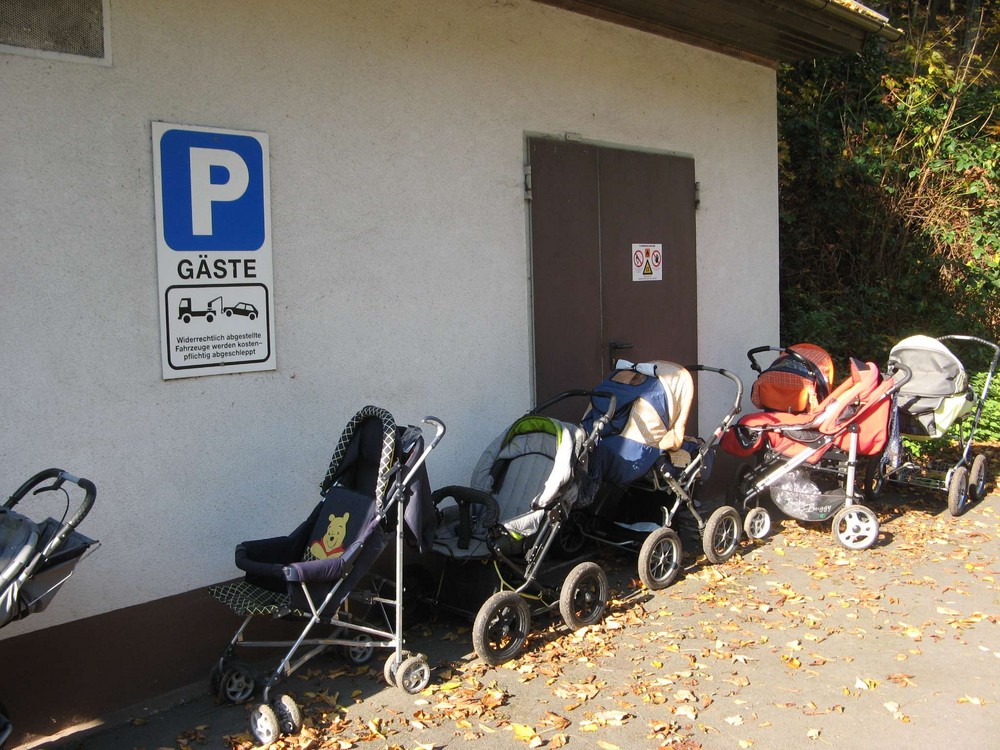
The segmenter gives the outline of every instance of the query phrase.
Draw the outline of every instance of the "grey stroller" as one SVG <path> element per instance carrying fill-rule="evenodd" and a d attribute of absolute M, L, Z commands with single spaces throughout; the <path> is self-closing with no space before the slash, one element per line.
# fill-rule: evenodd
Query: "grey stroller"
<path fill-rule="evenodd" d="M 912 371 L 912 378 L 899 390 L 891 416 L 889 441 L 884 451 L 869 463 L 866 478 L 866 493 L 871 497 L 880 493 L 887 482 L 947 491 L 949 512 L 956 517 L 967 509 L 970 500 L 979 502 L 985 494 L 988 472 L 986 454 L 973 452 L 973 443 L 1000 356 L 1000 345 L 974 336 L 949 335 L 936 338 L 918 335 L 906 338 L 891 349 L 889 364 L 903 364 Z M 903 437 L 918 441 L 948 438 L 958 449 L 958 460 L 921 461 L 907 452 L 902 442 Z M 954 352 L 961 347 L 970 352 L 964 359 L 967 363 L 976 349 L 990 357 L 982 389 L 978 393 L 971 388 L 965 362 Z"/>
<path fill-rule="evenodd" d="M 100 544 L 75 530 L 92 508 L 96 495 L 96 487 L 89 480 L 76 477 L 60 469 L 52 468 L 38 473 L 21 485 L 0 508 L 0 627 L 45 610 L 88 552 L 96 549 Z M 60 521 L 50 517 L 39 523 L 13 509 L 30 493 L 34 494 L 62 491 L 66 498 L 66 509 Z M 0 747 L 12 732 L 12 724 L 0 709 Z M 72 500 L 69 492 L 64 488 L 65 483 L 76 484 L 84 496 L 76 499 L 77 507 L 73 515 L 69 513 Z"/>

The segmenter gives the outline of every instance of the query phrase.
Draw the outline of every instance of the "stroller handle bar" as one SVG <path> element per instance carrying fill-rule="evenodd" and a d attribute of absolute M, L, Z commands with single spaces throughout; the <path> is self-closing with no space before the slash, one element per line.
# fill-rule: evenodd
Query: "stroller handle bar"
<path fill-rule="evenodd" d="M 436 417 L 432 416 L 425 416 L 421 421 L 426 424 L 433 426 L 435 430 L 435 434 L 430 443 L 430 449 L 434 449 L 437 445 L 444 436 L 446 432 L 446 427 L 443 421 Z"/>
<path fill-rule="evenodd" d="M 744 393 L 744 385 L 738 375 L 726 369 L 697 364 L 684 366 L 690 372 L 713 372 L 728 378 L 735 385 L 735 397 L 732 406 L 715 429 L 711 443 L 707 446 L 709 447 L 722 436 L 742 410 L 742 401 Z"/>
<path fill-rule="evenodd" d="M 32 495 L 60 489 L 65 482 L 69 482 L 78 486 L 84 491 L 85 495 L 77 511 L 66 524 L 67 529 L 75 529 L 90 511 L 96 498 L 96 487 L 90 480 L 78 477 L 58 468 L 50 468 L 37 473 L 25 482 L 8 498 L 3 507 L 7 509 L 13 509 L 27 494 L 33 490 Z M 38 486 L 51 479 L 55 481 L 46 487 Z"/>
<path fill-rule="evenodd" d="M 907 366 L 901 363 L 893 362 L 891 374 L 893 379 L 893 386 L 887 391 L 887 395 L 892 395 L 898 392 L 912 377 L 912 370 Z M 897 373 L 901 373 L 902 377 L 897 377 Z"/>
<path fill-rule="evenodd" d="M 722 375 L 733 381 L 736 387 L 736 392 L 735 403 L 738 407 L 741 404 L 744 393 L 744 386 L 741 379 L 734 373 L 723 368 L 719 368 L 703 365 L 696 364 L 684 366 L 689 372 L 713 372 Z M 739 413 L 740 409 L 736 408 L 736 413 Z"/>
<path fill-rule="evenodd" d="M 990 348 L 996 353 L 1000 353 L 1000 346 L 993 342 L 976 336 L 967 335 L 952 334 L 938 337 L 938 341 L 952 340 L 973 342 Z"/>

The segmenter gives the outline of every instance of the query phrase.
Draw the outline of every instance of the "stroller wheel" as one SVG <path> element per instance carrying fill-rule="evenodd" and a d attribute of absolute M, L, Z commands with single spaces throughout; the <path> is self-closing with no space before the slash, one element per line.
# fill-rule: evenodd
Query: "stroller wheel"
<path fill-rule="evenodd" d="M 286 694 L 281 694 L 272 704 L 273 710 L 278 720 L 280 732 L 284 734 L 297 734 L 301 731 L 303 724 L 303 719 L 301 710 L 292 697 Z"/>
<path fill-rule="evenodd" d="M 261 746 L 266 746 L 276 741 L 280 735 L 280 728 L 277 716 L 273 708 L 267 704 L 261 703 L 254 708 L 249 717 L 249 728 L 251 733 Z"/>
<path fill-rule="evenodd" d="M 874 501 L 882 492 L 884 488 L 886 480 L 886 470 L 889 463 L 884 451 L 877 455 L 869 457 L 865 471 L 864 490 L 865 500 L 870 503 Z"/>
<path fill-rule="evenodd" d="M 223 673 L 219 665 L 215 664 L 211 669 L 209 675 L 209 680 L 210 694 L 219 695 Z"/>
<path fill-rule="evenodd" d="M 431 673 L 429 665 L 425 657 L 419 655 L 411 656 L 400 663 L 395 672 L 395 684 L 409 694 L 419 693 L 427 687 L 430 681 Z"/>
<path fill-rule="evenodd" d="M 342 654 L 346 661 L 353 665 L 360 666 L 370 662 L 374 655 L 374 648 L 371 636 L 365 633 L 357 634 L 353 639 L 354 644 L 349 646 L 342 647 Z"/>
<path fill-rule="evenodd" d="M 567 520 L 561 525 L 555 539 L 553 548 L 558 557 L 562 559 L 569 559 L 579 554 L 586 542 L 584 526 L 580 518 L 575 515 L 571 514 Z"/>
<path fill-rule="evenodd" d="M 396 652 L 391 653 L 384 664 L 383 675 L 386 683 L 392 687 L 396 687 L 396 672 L 401 663 L 405 660 L 414 655 L 411 652 L 403 650 L 401 658 L 397 658 Z"/>
<path fill-rule="evenodd" d="M 734 506 L 738 506 L 742 505 L 748 494 L 752 485 L 750 481 L 753 473 L 753 465 L 749 463 L 743 463 L 738 468 L 735 474 L 734 480 L 726 490 L 726 499 L 728 504 Z"/>
<path fill-rule="evenodd" d="M 879 535 L 879 522 L 874 512 L 862 505 L 849 505 L 843 507 L 834 515 L 832 527 L 833 536 L 843 547 L 855 550 L 867 549 L 873 545 Z"/>
<path fill-rule="evenodd" d="M 978 502 L 982 500 L 986 495 L 986 485 L 988 478 L 988 466 L 986 454 L 978 454 L 974 456 L 969 475 L 970 494 L 973 501 Z"/>
<path fill-rule="evenodd" d="M 970 492 L 970 486 L 969 473 L 965 466 L 961 466 L 954 469 L 948 485 L 948 504 L 949 510 L 952 516 L 961 516 L 966 510 Z"/>
<path fill-rule="evenodd" d="M 756 540 L 765 538 L 771 530 L 771 519 L 768 511 L 764 508 L 758 506 L 749 510 L 744 519 L 743 528 L 745 534 L 747 538 Z"/>
<path fill-rule="evenodd" d="M 573 630 L 592 625 L 600 621 L 604 613 L 609 592 L 608 576 L 600 566 L 592 562 L 585 562 L 572 569 L 561 587 L 559 605 L 560 613 L 567 626 Z"/>
<path fill-rule="evenodd" d="M 218 690 L 220 698 L 229 703 L 240 704 L 245 702 L 252 696 L 255 686 L 255 681 L 251 670 L 248 665 L 238 662 L 233 662 L 223 673 L 220 681 Z"/>
<path fill-rule="evenodd" d="M 708 560 L 713 564 L 720 564 L 728 560 L 735 552 L 739 544 L 741 533 L 741 522 L 738 511 L 731 506 L 722 506 L 712 513 L 705 526 L 702 539 L 703 549 Z"/>
<path fill-rule="evenodd" d="M 530 630 L 530 609 L 526 601 L 514 591 L 501 591 L 488 598 L 478 612 L 473 625 L 473 644 L 477 655 L 490 665 L 496 666 L 516 657 L 522 649 Z"/>
<path fill-rule="evenodd" d="M 639 576 L 645 586 L 651 590 L 658 590 L 668 587 L 676 578 L 679 572 L 682 553 L 682 544 L 679 535 L 670 527 L 661 527 L 650 534 L 645 540 L 640 550 L 638 566 Z"/>

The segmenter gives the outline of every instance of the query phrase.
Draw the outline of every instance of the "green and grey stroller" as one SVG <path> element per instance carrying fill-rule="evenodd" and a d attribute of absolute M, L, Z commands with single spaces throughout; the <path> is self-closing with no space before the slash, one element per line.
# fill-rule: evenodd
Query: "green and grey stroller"
<path fill-rule="evenodd" d="M 555 542 L 572 510 L 591 501 L 595 489 L 586 470 L 597 433 L 615 409 L 613 396 L 608 410 L 589 433 L 580 426 L 538 414 L 550 404 L 545 404 L 515 421 L 490 444 L 475 467 L 470 486 L 448 486 L 433 492 L 438 521 L 432 552 L 420 571 L 410 571 L 425 578 L 424 597 L 436 606 L 473 618 L 473 644 L 477 655 L 490 665 L 501 664 L 518 656 L 531 632 L 532 618 L 556 609 L 572 630 L 599 622 L 603 616 L 609 591 L 607 575 L 597 563 L 585 560 L 554 560 Z M 591 396 L 587 391 L 572 394 Z"/>
<path fill-rule="evenodd" d="M 949 512 L 957 517 L 967 509 L 970 500 L 979 501 L 985 494 L 988 472 L 987 457 L 982 453 L 973 453 L 974 440 L 1000 356 L 1000 345 L 974 336 L 950 335 L 935 338 L 916 334 L 901 341 L 890 350 L 889 362 L 905 365 L 913 375 L 897 394 L 890 422 L 890 436 L 885 450 L 868 464 L 866 491 L 869 496 L 879 495 L 887 482 L 947 491 Z M 953 463 L 946 460 L 923 462 L 908 453 L 902 441 L 903 437 L 917 441 L 946 438 L 955 444 L 959 455 Z M 972 388 L 966 365 L 971 363 L 977 354 L 986 362 L 982 388 L 978 392 Z"/>
<path fill-rule="evenodd" d="M 62 586 L 74 574 L 77 564 L 100 544 L 78 532 L 77 528 L 90 511 L 96 498 L 96 487 L 89 481 L 53 467 L 38 473 L 22 484 L 0 508 L 0 628 L 46 609 Z M 60 520 L 50 517 L 40 522 L 13 510 L 29 493 L 33 495 L 58 491 L 64 493 L 66 506 Z M 13 730 L 10 721 L 0 711 L 0 747 L 7 740 Z M 75 484 L 79 489 L 70 494 L 65 484 Z M 70 515 L 70 504 L 75 504 L 75 511 Z"/>
<path fill-rule="evenodd" d="M 275 741 L 280 735 L 297 733 L 302 727 L 301 710 L 290 695 L 270 696 L 278 682 L 330 647 L 338 647 L 355 665 L 367 662 L 378 648 L 390 651 L 383 670 L 387 682 L 413 694 L 429 684 L 430 670 L 426 657 L 403 650 L 402 560 L 404 536 L 408 535 L 417 546 L 429 546 L 434 520 L 423 517 L 420 510 L 429 502 L 425 460 L 446 432 L 442 421 L 427 416 L 423 422 L 436 430 L 426 445 L 419 427 L 397 427 L 390 412 L 371 405 L 358 412 L 346 427 L 336 447 L 321 488 L 321 498 L 309 517 L 288 536 L 244 542 L 236 546 L 235 563 L 246 574 L 243 580 L 211 587 L 209 593 L 244 619 L 211 673 L 212 688 L 226 702 L 243 703 L 250 699 L 259 683 L 263 685 L 262 701 L 250 713 L 250 731 L 263 745 Z M 279 617 L 304 624 L 294 641 L 250 640 L 244 634 L 256 616 Z M 288 649 L 273 671 L 262 674 L 236 655 L 239 650 L 251 647 Z M 371 568 L 391 541 L 396 546 L 393 577 L 376 576 Z M 366 618 L 355 616 L 345 604 L 351 599 L 368 610 Z"/>

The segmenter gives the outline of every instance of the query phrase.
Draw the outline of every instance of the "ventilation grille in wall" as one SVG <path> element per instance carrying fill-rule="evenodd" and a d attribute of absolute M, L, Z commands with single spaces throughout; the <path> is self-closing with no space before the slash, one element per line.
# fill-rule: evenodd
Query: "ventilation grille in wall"
<path fill-rule="evenodd" d="M 70 56 L 76 59 L 99 61 L 107 61 L 109 57 L 106 47 L 107 0 L 0 0 L 0 50 L 7 52 L 20 52 L 45 56 Z"/>

